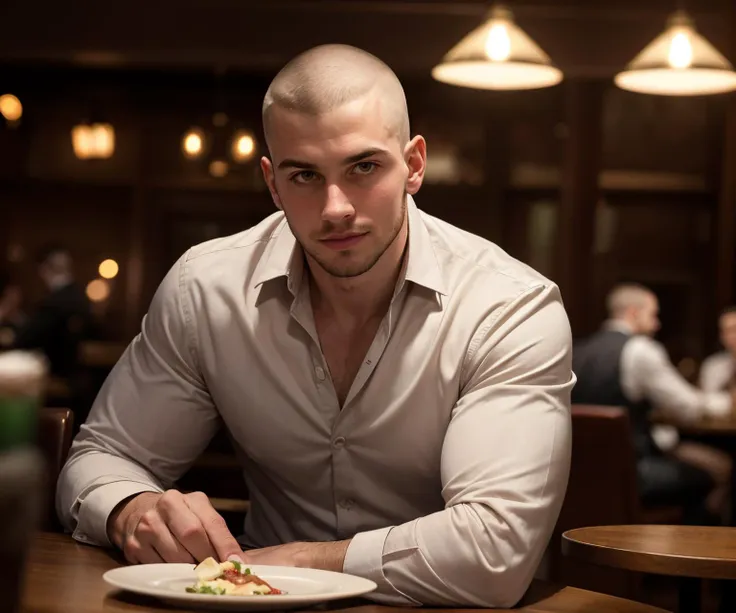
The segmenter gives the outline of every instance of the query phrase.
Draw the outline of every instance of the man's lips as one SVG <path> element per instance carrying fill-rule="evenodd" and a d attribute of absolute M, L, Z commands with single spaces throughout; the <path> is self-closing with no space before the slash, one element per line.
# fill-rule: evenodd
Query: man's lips
<path fill-rule="evenodd" d="M 326 246 L 336 250 L 340 250 L 348 248 L 358 243 L 367 233 L 350 233 L 348 234 L 344 234 L 329 236 L 319 240 Z"/>

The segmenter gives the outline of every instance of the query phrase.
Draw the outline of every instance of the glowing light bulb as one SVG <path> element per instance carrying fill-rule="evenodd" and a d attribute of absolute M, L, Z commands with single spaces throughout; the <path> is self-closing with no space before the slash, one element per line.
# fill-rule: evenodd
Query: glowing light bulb
<path fill-rule="evenodd" d="M 19 99 L 15 96 L 11 94 L 5 94 L 0 97 L 0 114 L 5 117 L 6 121 L 13 122 L 20 120 L 23 112 L 23 108 Z"/>
<path fill-rule="evenodd" d="M 236 136 L 233 141 L 232 156 L 237 161 L 246 161 L 252 158 L 255 151 L 255 139 L 249 134 L 241 132 L 236 134 Z"/>
<path fill-rule="evenodd" d="M 96 303 L 106 301 L 110 294 L 110 287 L 107 281 L 100 279 L 95 279 L 88 284 L 86 290 L 86 294 L 89 300 Z"/>
<path fill-rule="evenodd" d="M 668 62 L 672 68 L 683 69 L 690 67 L 693 60 L 693 51 L 691 42 L 687 32 L 683 31 L 679 31 L 672 37 L 668 57 Z"/>
<path fill-rule="evenodd" d="M 115 278 L 118 274 L 119 270 L 119 265 L 115 260 L 111 259 L 107 259 L 100 263 L 98 270 L 101 277 L 105 279 L 111 279 Z"/>
<path fill-rule="evenodd" d="M 203 147 L 203 139 L 200 133 L 196 130 L 192 130 L 185 135 L 182 146 L 185 156 L 192 158 L 198 157 L 202 153 Z"/>
<path fill-rule="evenodd" d="M 501 22 L 497 22 L 490 27 L 486 41 L 485 47 L 485 51 L 489 59 L 493 61 L 502 62 L 508 60 L 511 54 L 511 42 L 506 24 Z"/>

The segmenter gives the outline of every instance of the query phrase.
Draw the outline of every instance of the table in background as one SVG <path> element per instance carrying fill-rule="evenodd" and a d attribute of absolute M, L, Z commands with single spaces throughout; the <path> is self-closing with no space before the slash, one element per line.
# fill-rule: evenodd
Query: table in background
<path fill-rule="evenodd" d="M 27 562 L 25 590 L 20 613 L 192 613 L 193 609 L 179 609 L 161 605 L 154 599 L 114 591 L 102 581 L 104 571 L 123 565 L 123 560 L 108 551 L 76 543 L 69 536 L 43 533 L 36 536 Z M 536 582 L 521 607 L 512 610 L 519 613 L 666 613 L 660 609 L 605 595 L 569 587 L 558 588 Z M 334 613 L 404 613 L 423 609 L 392 608 L 372 604 L 364 600 L 356 601 L 339 601 L 318 607 L 318 611 L 328 608 Z M 463 609 L 430 609 L 435 613 L 456 613 Z"/>
<path fill-rule="evenodd" d="M 731 508 L 730 525 L 736 527 L 736 415 L 725 418 L 704 417 L 695 421 L 682 421 L 670 416 L 666 411 L 656 410 L 652 415 L 652 421 L 656 423 L 674 426 L 681 436 L 720 448 L 729 453 L 732 458 L 734 469 L 731 474 L 730 502 Z"/>
<path fill-rule="evenodd" d="M 639 525 L 624 525 L 581 528 L 564 532 L 562 548 L 564 554 L 593 564 L 639 572 L 681 577 L 680 612 L 694 613 L 700 609 L 700 579 L 736 580 L 736 532 L 732 528 L 695 526 Z"/>

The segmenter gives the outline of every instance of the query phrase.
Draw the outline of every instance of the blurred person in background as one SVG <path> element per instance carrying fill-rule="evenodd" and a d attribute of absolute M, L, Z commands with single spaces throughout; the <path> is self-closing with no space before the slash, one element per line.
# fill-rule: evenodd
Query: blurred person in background
<path fill-rule="evenodd" d="M 91 328 L 91 312 L 89 302 L 82 288 L 75 281 L 72 257 L 68 249 L 62 246 L 49 246 L 40 251 L 37 260 L 39 274 L 47 290 L 45 297 L 30 313 L 24 324 L 19 328 L 12 348 L 42 351 L 48 359 L 51 376 L 71 378 L 77 374 L 79 365 L 79 345 L 88 335 Z"/>
<path fill-rule="evenodd" d="M 727 454 L 705 445 L 680 441 L 676 429 L 670 426 L 651 426 L 649 418 L 652 409 L 658 408 L 680 420 L 692 421 L 704 416 L 723 417 L 732 414 L 733 396 L 724 392 L 704 392 L 686 381 L 670 360 L 664 347 L 653 338 L 660 327 L 658 298 L 649 288 L 636 284 L 623 284 L 614 288 L 607 297 L 608 319 L 599 331 L 588 338 L 573 344 L 573 369 L 578 379 L 572 394 L 572 403 L 628 407 L 633 431 L 633 442 L 637 458 L 637 477 L 640 499 L 645 506 L 679 505 L 685 508 L 688 524 L 725 520 L 730 483 L 731 461 Z"/>
<path fill-rule="evenodd" d="M 24 324 L 26 319 L 22 309 L 23 297 L 20 287 L 12 281 L 10 274 L 0 270 L 0 350 L 7 349 L 11 347 L 15 342 L 17 337 L 18 331 Z"/>
<path fill-rule="evenodd" d="M 731 306 L 724 310 L 719 318 L 719 337 L 724 350 L 708 357 L 703 363 L 700 370 L 699 384 L 702 389 L 707 392 L 733 391 L 736 386 L 734 378 L 736 371 L 736 306 Z"/>

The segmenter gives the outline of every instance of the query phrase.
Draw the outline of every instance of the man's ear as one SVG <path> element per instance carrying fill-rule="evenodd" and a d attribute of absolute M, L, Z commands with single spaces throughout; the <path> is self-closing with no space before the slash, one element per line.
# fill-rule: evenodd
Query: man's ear
<path fill-rule="evenodd" d="M 413 195 L 417 193 L 422 185 L 426 168 L 427 152 L 426 141 L 421 135 L 417 135 L 405 146 L 404 153 L 405 162 L 409 170 L 409 175 L 407 179 L 406 188 L 407 193 Z"/>
<path fill-rule="evenodd" d="M 262 170 L 263 176 L 272 197 L 273 202 L 278 209 L 282 210 L 281 202 L 275 184 L 275 177 L 272 163 L 267 157 L 263 156 L 260 161 L 260 165 Z"/>

